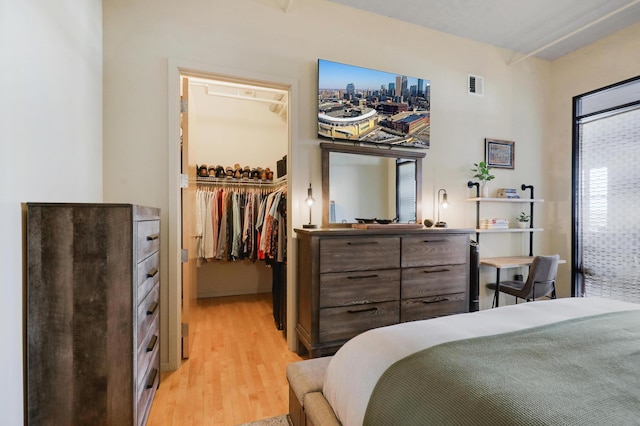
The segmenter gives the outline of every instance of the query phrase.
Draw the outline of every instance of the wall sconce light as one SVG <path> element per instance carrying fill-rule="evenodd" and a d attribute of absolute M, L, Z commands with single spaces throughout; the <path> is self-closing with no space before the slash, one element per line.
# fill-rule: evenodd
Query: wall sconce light
<path fill-rule="evenodd" d="M 314 229 L 318 227 L 314 224 L 312 224 L 312 208 L 315 202 L 315 200 L 312 195 L 312 189 L 311 182 L 308 189 L 308 195 L 305 201 L 309 207 L 309 223 L 307 224 L 303 224 L 303 228 L 308 229 Z"/>
<path fill-rule="evenodd" d="M 449 203 L 448 202 L 447 193 L 445 189 L 441 189 L 437 191 L 438 207 L 438 220 L 434 227 L 445 228 L 447 227 L 447 223 L 445 222 L 440 221 L 440 207 L 444 208 L 443 209 L 448 207 Z M 442 194 L 442 199 L 441 196 L 441 192 Z"/>

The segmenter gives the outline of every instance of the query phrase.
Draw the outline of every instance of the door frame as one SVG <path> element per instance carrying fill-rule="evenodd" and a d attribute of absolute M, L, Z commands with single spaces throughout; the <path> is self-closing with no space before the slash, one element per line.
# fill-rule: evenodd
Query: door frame
<path fill-rule="evenodd" d="M 293 142 L 298 139 L 298 84 L 296 79 L 289 76 L 264 74 L 254 71 L 217 66 L 172 58 L 168 58 L 168 95 L 167 99 L 168 129 L 167 139 L 168 153 L 168 197 L 169 201 L 168 216 L 168 279 L 167 290 L 163 291 L 165 303 L 163 314 L 165 319 L 161 325 L 162 341 L 167 342 L 166 353 L 163 350 L 162 371 L 175 370 L 180 367 L 182 361 L 181 350 L 181 277 L 182 270 L 181 257 L 181 202 L 180 173 L 181 169 L 180 152 L 180 75 L 185 74 L 214 79 L 233 79 L 276 86 L 288 91 L 288 124 L 287 183 L 288 193 L 293 195 L 296 170 L 291 166 L 298 154 Z M 297 317 L 295 310 L 296 291 L 295 280 L 297 265 L 293 243 L 293 218 L 301 217 L 301 206 L 293 201 L 290 195 L 287 199 L 288 218 L 287 223 L 287 295 L 287 343 L 290 350 L 295 350 L 297 343 L 295 328 Z"/>

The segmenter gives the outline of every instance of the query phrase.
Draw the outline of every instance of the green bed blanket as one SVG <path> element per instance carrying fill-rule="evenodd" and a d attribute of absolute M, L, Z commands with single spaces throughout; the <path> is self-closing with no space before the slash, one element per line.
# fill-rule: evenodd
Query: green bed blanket
<path fill-rule="evenodd" d="M 515 332 L 446 343 L 415 353 L 391 365 L 377 383 L 367 407 L 364 425 L 640 425 L 640 311 L 625 311 L 591 316 Z"/>

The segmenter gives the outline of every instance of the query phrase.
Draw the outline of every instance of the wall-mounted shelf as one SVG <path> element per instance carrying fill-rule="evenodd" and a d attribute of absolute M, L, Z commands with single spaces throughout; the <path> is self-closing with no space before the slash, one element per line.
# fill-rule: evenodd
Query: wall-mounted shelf
<path fill-rule="evenodd" d="M 533 203 L 541 203 L 545 200 L 534 198 L 534 187 L 530 185 L 521 184 L 521 190 L 530 190 L 530 198 L 490 198 L 480 197 L 480 184 L 477 182 L 469 181 L 467 184 L 468 188 L 476 187 L 476 197 L 469 198 L 466 200 L 476 203 L 476 222 L 475 226 L 476 236 L 476 240 L 479 244 L 479 237 L 481 233 L 491 233 L 495 234 L 502 233 L 529 233 L 529 256 L 533 256 L 533 233 L 543 231 L 543 228 L 533 228 L 534 214 Z M 528 228 L 489 229 L 480 228 L 480 203 L 528 203 L 530 206 L 530 219 Z"/>
<path fill-rule="evenodd" d="M 518 199 L 512 198 L 490 198 L 475 197 L 471 198 L 468 198 L 467 201 L 480 202 L 492 202 L 515 203 L 540 203 L 544 202 L 544 199 L 534 199 L 516 198 Z"/>
<path fill-rule="evenodd" d="M 476 228 L 475 231 L 477 233 L 515 233 L 536 232 L 540 232 L 544 230 L 543 228 L 518 228 L 498 229 L 494 229 Z"/>

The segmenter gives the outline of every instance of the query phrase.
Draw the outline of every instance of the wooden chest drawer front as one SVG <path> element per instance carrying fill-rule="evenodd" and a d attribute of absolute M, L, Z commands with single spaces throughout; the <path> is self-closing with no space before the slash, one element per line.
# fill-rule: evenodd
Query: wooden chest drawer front
<path fill-rule="evenodd" d="M 159 306 L 159 285 L 156 285 L 149 293 L 142 303 L 139 304 L 137 308 L 137 343 L 136 341 L 137 348 L 141 344 L 151 326 L 159 314 L 160 307 Z"/>
<path fill-rule="evenodd" d="M 137 237 L 136 243 L 137 249 L 136 253 L 137 261 L 141 261 L 154 252 L 158 251 L 160 244 L 160 220 L 154 220 L 152 221 L 140 221 L 136 223 L 137 229 Z"/>
<path fill-rule="evenodd" d="M 156 353 L 158 352 L 160 344 L 159 339 L 159 322 L 157 316 L 156 318 L 149 328 L 142 340 L 142 342 L 137 349 L 137 367 L 138 389 L 140 389 L 145 379 L 146 372 L 150 367 L 152 361 Z"/>
<path fill-rule="evenodd" d="M 160 280 L 159 261 L 159 252 L 157 252 L 137 265 L 137 272 L 138 298 L 137 303 L 140 303 L 146 297 L 149 292 Z"/>
<path fill-rule="evenodd" d="M 402 322 L 426 319 L 453 314 L 468 312 L 468 302 L 465 293 L 438 296 L 403 300 L 401 302 L 401 313 L 400 318 Z"/>
<path fill-rule="evenodd" d="M 440 265 L 462 264 L 466 263 L 469 251 L 469 236 L 465 234 L 463 235 L 452 235 L 432 235 L 416 237 L 404 237 L 402 240 L 402 267 L 410 267 Z"/>
<path fill-rule="evenodd" d="M 394 324 L 399 322 L 399 301 L 375 303 L 370 304 L 349 306 L 350 307 L 325 308 L 320 310 L 319 319 L 319 342 L 322 343 L 349 339 L 369 329 Z"/>
<path fill-rule="evenodd" d="M 460 265 L 448 265 L 412 268 L 403 269 L 401 283 L 401 299 L 421 297 L 434 296 L 445 294 L 461 293 L 467 291 L 467 264 Z"/>
<path fill-rule="evenodd" d="M 138 426 L 145 425 L 150 410 L 152 401 L 158 386 L 160 378 L 159 363 L 159 351 L 156 351 L 152 362 L 148 371 L 139 374 L 144 377 L 143 385 L 138 390 L 137 406 L 138 420 Z"/>
<path fill-rule="evenodd" d="M 398 268 L 400 264 L 400 237 L 350 237 L 344 238 L 321 239 L 319 243 L 320 247 L 320 273 L 389 269 Z"/>
<path fill-rule="evenodd" d="M 400 269 L 391 269 L 389 270 L 357 271 L 342 273 L 329 273 L 320 275 L 320 308 L 341 306 L 368 303 L 399 300 L 400 296 Z"/>

